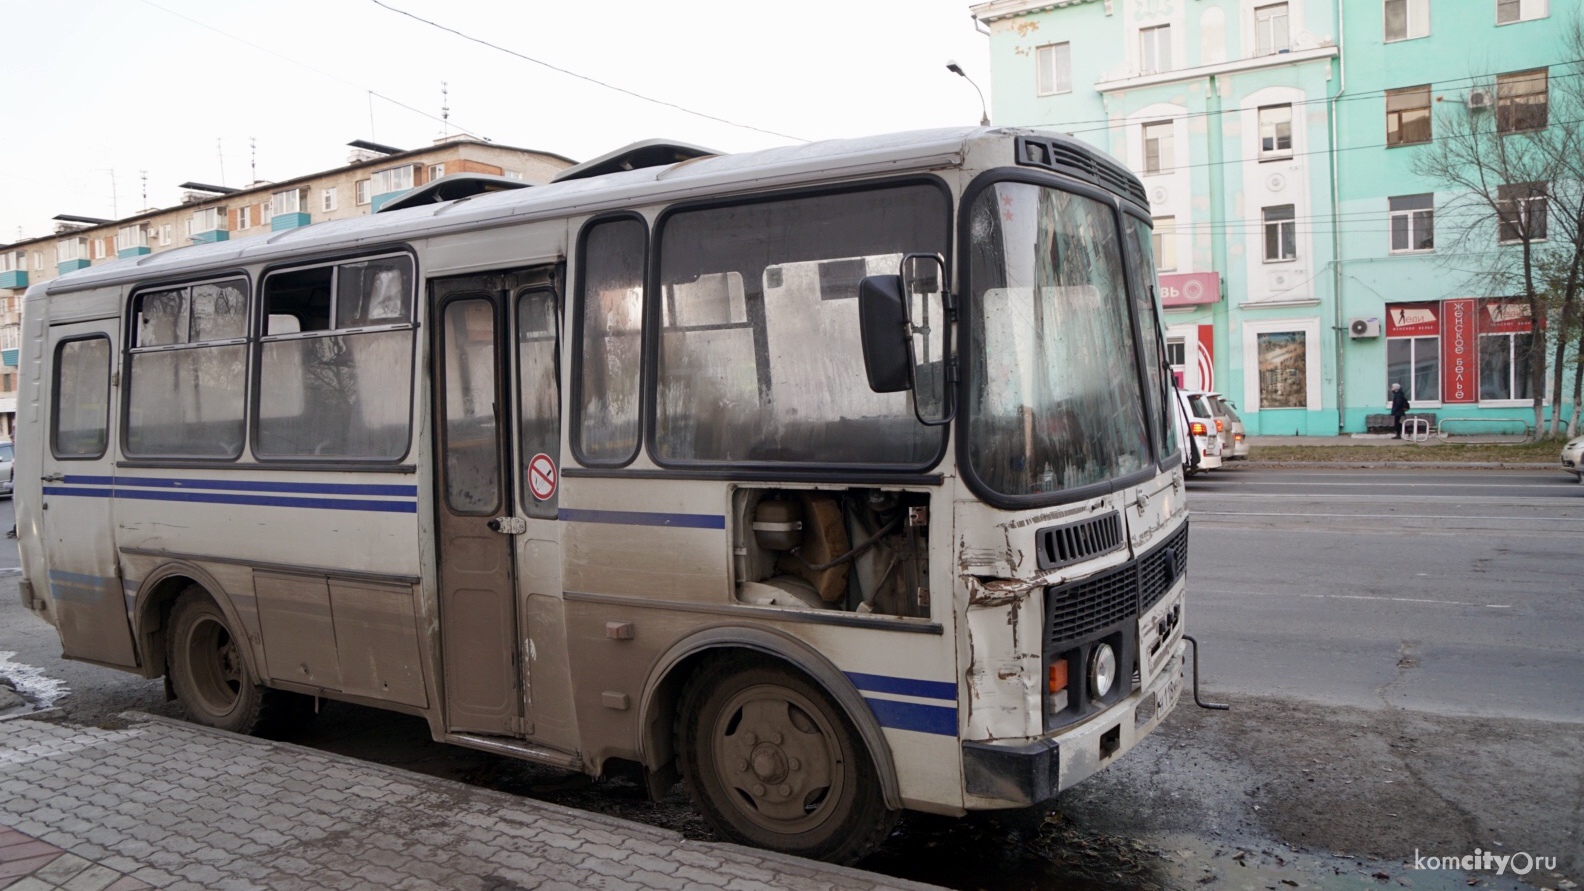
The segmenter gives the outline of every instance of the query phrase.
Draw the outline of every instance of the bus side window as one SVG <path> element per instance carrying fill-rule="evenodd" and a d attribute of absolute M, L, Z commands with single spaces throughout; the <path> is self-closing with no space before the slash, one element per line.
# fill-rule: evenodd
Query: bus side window
<path fill-rule="evenodd" d="M 104 454 L 107 444 L 109 389 L 110 343 L 104 336 L 62 342 L 56 350 L 53 387 L 54 394 L 51 430 L 51 448 L 55 458 L 99 458 Z"/>
<path fill-rule="evenodd" d="M 414 343 L 412 258 L 395 255 L 274 272 L 265 279 L 262 294 L 263 318 L 255 452 L 260 458 L 317 458 L 399 460 L 407 453 L 411 434 L 411 386 Z"/>
<path fill-rule="evenodd" d="M 583 234 L 578 308 L 576 405 L 579 412 L 573 434 L 574 450 L 583 464 L 619 466 L 629 462 L 637 453 L 639 429 L 639 380 L 646 225 L 636 218 L 623 218 L 594 224 Z"/>
<path fill-rule="evenodd" d="M 128 456 L 159 458 L 192 458 L 235 459 L 242 453 L 245 425 L 246 335 L 249 289 L 246 279 L 230 279 L 133 294 L 134 332 L 127 366 L 128 385 L 125 449 Z"/>

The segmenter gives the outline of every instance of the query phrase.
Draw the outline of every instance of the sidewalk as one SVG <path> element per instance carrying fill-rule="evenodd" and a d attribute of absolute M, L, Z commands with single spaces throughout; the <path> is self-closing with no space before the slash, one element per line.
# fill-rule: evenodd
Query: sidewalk
<path fill-rule="evenodd" d="M 1517 470 L 1537 470 L 1560 469 L 1560 461 L 1509 460 L 1425 460 L 1424 449 L 1433 452 L 1448 445 L 1433 439 L 1423 443 L 1404 440 L 1395 440 L 1388 434 L 1347 434 L 1332 436 L 1263 435 L 1248 436 L 1248 442 L 1255 451 L 1247 460 L 1249 465 L 1318 468 L 1346 466 L 1363 467 L 1385 467 L 1432 470 L 1494 469 Z M 1331 450 L 1335 457 L 1324 460 L 1307 460 L 1261 457 L 1258 452 L 1259 447 L 1302 446 Z M 1416 455 L 1413 459 L 1393 460 L 1393 456 L 1380 454 L 1380 448 L 1399 450 Z M 1376 447 L 1367 453 L 1356 451 L 1360 447 Z M 1559 455 L 1562 445 L 1558 441 L 1556 448 Z"/>
<path fill-rule="evenodd" d="M 931 887 L 846 868 L 727 844 L 683 840 L 677 833 L 290 745 L 245 737 L 130 712 L 122 729 L 85 728 L 24 719 L 0 720 L 0 887 L 9 891 L 139 891 L 146 888 L 293 891 L 326 889 L 503 891 L 600 888 L 654 891 L 701 887 L 746 891 L 766 889 L 925 889 Z"/>

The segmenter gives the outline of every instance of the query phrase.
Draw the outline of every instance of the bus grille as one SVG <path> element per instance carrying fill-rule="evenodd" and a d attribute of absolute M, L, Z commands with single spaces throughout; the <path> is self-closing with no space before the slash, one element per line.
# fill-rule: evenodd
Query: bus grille
<path fill-rule="evenodd" d="M 1063 526 L 1045 528 L 1036 532 L 1037 564 L 1041 570 L 1054 569 L 1107 553 L 1122 546 L 1123 538 L 1120 516 L 1115 511 L 1106 515 Z"/>
<path fill-rule="evenodd" d="M 1138 615 L 1160 600 L 1186 565 L 1187 529 L 1186 525 L 1169 539 L 1140 559 L 1091 578 L 1046 590 L 1046 642 L 1048 651 L 1059 649 L 1058 645 L 1084 637 Z"/>

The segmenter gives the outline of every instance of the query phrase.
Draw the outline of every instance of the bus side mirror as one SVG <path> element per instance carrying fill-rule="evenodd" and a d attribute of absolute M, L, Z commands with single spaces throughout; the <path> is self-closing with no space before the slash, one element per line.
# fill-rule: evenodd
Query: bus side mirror
<path fill-rule="evenodd" d="M 955 416 L 951 383 L 955 377 L 949 354 L 949 335 L 954 314 L 945 285 L 946 277 L 944 264 L 939 256 L 931 254 L 906 254 L 901 263 L 902 285 L 906 303 L 909 367 L 915 415 L 922 424 L 933 426 L 947 423 Z"/>
<path fill-rule="evenodd" d="M 866 372 L 871 390 L 882 393 L 904 391 L 912 388 L 907 309 L 901 275 L 878 275 L 864 277 L 859 284 L 859 312 L 860 332 Z"/>

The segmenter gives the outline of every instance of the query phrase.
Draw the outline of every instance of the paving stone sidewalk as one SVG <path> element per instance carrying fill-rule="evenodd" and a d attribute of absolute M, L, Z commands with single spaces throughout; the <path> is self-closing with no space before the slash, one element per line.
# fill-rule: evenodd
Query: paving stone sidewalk
<path fill-rule="evenodd" d="M 129 713 L 120 729 L 87 728 L 23 719 L 0 721 L 0 890 L 135 891 L 145 888 L 290 891 L 458 889 L 468 891 L 719 888 L 727 891 L 857 889 L 925 889 L 929 886 L 733 845 L 686 840 L 674 832 L 297 747 Z"/>

